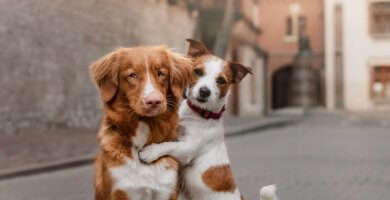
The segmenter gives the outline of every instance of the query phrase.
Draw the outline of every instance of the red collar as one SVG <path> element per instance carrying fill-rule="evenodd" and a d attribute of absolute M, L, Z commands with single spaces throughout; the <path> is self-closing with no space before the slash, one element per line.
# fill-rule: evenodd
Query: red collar
<path fill-rule="evenodd" d="M 220 119 L 222 115 L 225 110 L 225 106 L 223 106 L 223 107 L 219 113 L 215 113 L 199 107 L 195 105 L 189 100 L 187 98 L 187 103 L 190 108 L 195 112 L 199 114 L 199 115 L 205 119 L 213 119 L 217 120 Z"/>

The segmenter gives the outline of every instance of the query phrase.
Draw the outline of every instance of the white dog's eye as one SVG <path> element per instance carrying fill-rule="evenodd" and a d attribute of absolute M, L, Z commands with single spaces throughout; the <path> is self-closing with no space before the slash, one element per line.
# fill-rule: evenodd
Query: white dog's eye
<path fill-rule="evenodd" d="M 221 85 L 226 83 L 226 80 L 222 77 L 218 77 L 216 81 L 217 83 Z"/>
<path fill-rule="evenodd" d="M 134 73 L 130 73 L 129 76 L 131 78 L 136 79 L 137 77 L 138 76 Z"/>

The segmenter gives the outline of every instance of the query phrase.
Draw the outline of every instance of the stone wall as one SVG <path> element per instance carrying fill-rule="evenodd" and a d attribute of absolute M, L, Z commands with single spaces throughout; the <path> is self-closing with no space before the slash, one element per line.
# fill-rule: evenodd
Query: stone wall
<path fill-rule="evenodd" d="M 101 105 L 98 93 L 89 75 L 89 65 L 98 58 L 120 46 L 125 46 L 165 44 L 179 52 L 184 52 L 186 45 L 185 38 L 192 38 L 195 21 L 183 5 L 169 5 L 166 0 L 52 0 L 0 0 L 0 103 L 0 133 L 14 133 L 29 129 L 44 129 L 52 127 L 77 127 L 88 128 L 97 127 L 101 118 Z"/>

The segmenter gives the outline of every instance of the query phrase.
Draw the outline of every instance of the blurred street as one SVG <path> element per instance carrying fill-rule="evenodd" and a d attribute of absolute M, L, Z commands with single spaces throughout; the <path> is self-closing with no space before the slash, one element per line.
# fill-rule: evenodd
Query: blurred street
<path fill-rule="evenodd" d="M 370 199 L 381 200 L 389 199 L 390 195 L 390 141 L 390 117 L 381 117 L 382 120 L 376 120 L 368 114 L 364 115 L 339 113 L 325 113 L 321 111 L 315 111 L 308 114 L 301 122 L 288 126 L 274 129 L 270 129 L 250 134 L 228 137 L 227 142 L 233 167 L 238 185 L 245 198 L 249 200 L 258 199 L 258 191 L 261 186 L 275 183 L 278 187 L 278 194 L 281 200 L 317 200 L 342 199 L 365 200 Z M 33 199 L 42 200 L 75 200 L 92 199 L 93 195 L 92 181 L 93 177 L 93 170 L 92 165 L 26 177 L 0 181 L 0 199 L 11 200 Z"/>
<path fill-rule="evenodd" d="M 277 194 L 281 200 L 390 200 L 390 0 L 181 0 L 129 0 L 123 1 L 79 0 L 20 0 L 14 1 L 0 0 L 0 46 L 6 47 L 0 54 L 0 200 L 91 200 L 94 194 L 93 182 L 94 168 L 92 164 L 99 149 L 97 133 L 102 121 L 112 107 L 117 113 L 117 105 L 135 115 L 134 124 L 145 117 L 145 113 L 139 113 L 132 103 L 122 103 L 123 97 L 128 97 L 127 102 L 132 102 L 133 97 L 120 94 L 147 89 L 143 72 L 152 73 L 154 69 L 169 68 L 168 78 L 152 84 L 168 84 L 168 88 L 158 86 L 170 106 L 169 96 L 176 71 L 184 71 L 185 65 L 170 56 L 159 56 L 141 52 L 124 54 L 117 48 L 164 46 L 178 54 L 197 57 L 186 39 L 193 39 L 205 44 L 195 52 L 209 52 L 232 64 L 227 64 L 215 80 L 220 85 L 220 78 L 228 80 L 230 91 L 225 103 L 224 121 L 226 140 L 237 184 L 246 200 L 258 200 L 260 187 L 276 183 L 278 189 Z M 124 88 L 121 77 L 125 70 L 136 72 L 138 87 Z M 251 73 L 243 79 L 243 68 L 236 70 L 237 64 L 251 68 Z M 195 69 L 207 64 L 194 61 L 193 76 L 200 78 Z M 105 96 L 106 84 L 110 85 L 112 99 L 107 101 Z M 146 58 L 146 62 L 136 62 L 135 57 Z M 218 85 L 216 92 L 225 94 Z M 133 117 L 129 117 L 129 124 L 133 124 Z M 121 134 L 123 129 L 115 124 Z M 179 66 L 184 69 L 173 70 Z"/>

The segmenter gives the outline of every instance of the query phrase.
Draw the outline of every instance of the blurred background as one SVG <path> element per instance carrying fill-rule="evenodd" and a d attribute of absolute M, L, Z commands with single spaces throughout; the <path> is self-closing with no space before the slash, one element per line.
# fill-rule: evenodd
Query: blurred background
<path fill-rule="evenodd" d="M 281 199 L 390 199 L 390 91 L 390 0 L 114 0 L 110 1 L 98 0 L 0 0 L 0 199 L 91 199 L 93 171 L 92 162 L 98 149 L 96 134 L 102 115 L 102 108 L 98 92 L 89 75 L 89 64 L 116 48 L 143 45 L 165 45 L 184 55 L 187 49 L 186 38 L 192 38 L 203 41 L 217 56 L 253 67 L 253 75 L 247 77 L 238 85 L 232 88 L 225 123 L 228 146 L 238 185 L 247 199 L 257 199 L 259 186 L 277 183 Z M 12 188 L 24 188 L 22 192 Z"/>

